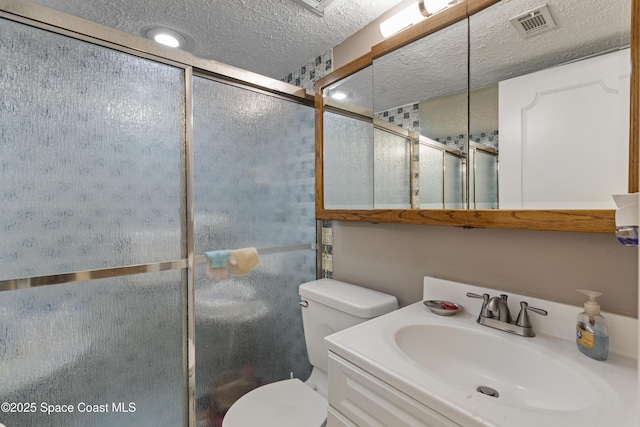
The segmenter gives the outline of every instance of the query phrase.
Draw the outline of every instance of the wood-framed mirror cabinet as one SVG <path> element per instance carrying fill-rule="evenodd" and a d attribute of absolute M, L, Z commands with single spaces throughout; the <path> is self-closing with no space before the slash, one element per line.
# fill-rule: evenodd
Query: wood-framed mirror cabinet
<path fill-rule="evenodd" d="M 375 60 L 461 21 L 469 19 L 491 7 L 498 4 L 501 0 L 463 0 L 454 5 L 373 46 L 370 52 L 345 65 L 317 81 L 315 97 L 316 119 L 316 218 L 322 220 L 355 221 L 378 223 L 392 223 L 458 226 L 472 228 L 494 228 L 609 233 L 615 233 L 615 209 L 546 209 L 449 209 L 445 209 L 395 208 L 337 209 L 325 208 L 324 116 L 325 108 L 324 90 L 373 65 Z M 630 91 L 629 101 L 628 192 L 638 192 L 638 171 L 639 167 L 638 150 L 640 130 L 639 108 L 640 90 L 640 0 L 631 0 L 631 20 L 630 37 L 631 73 L 629 81 Z M 345 181 L 344 186 L 351 185 Z"/>

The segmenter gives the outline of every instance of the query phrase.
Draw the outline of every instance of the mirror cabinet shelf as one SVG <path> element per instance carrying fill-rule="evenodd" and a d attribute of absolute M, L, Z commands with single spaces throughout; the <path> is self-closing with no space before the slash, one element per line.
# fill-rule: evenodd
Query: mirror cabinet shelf
<path fill-rule="evenodd" d="M 579 0 L 519 0 L 457 0 L 447 8 L 374 45 L 368 53 L 316 81 L 316 218 L 326 220 L 455 226 L 464 227 L 615 233 L 615 206 L 611 194 L 638 192 L 640 0 L 610 0 L 595 14 L 590 3 Z"/>

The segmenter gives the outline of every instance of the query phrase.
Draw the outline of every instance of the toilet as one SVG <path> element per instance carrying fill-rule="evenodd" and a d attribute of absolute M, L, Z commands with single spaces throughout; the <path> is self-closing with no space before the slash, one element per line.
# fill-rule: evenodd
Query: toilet
<path fill-rule="evenodd" d="M 304 332 L 309 360 L 312 366 L 312 372 L 306 383 L 294 378 L 261 386 L 244 395 L 231 406 L 224 418 L 222 427 L 320 427 L 327 418 L 328 360 L 328 351 L 323 337 L 392 311 L 398 308 L 397 297 L 332 279 L 320 279 L 300 285 L 299 290 L 301 301 Z"/>

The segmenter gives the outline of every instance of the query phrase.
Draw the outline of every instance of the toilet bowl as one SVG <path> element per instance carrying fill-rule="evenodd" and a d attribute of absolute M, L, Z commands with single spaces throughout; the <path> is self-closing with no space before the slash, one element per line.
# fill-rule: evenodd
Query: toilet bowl
<path fill-rule="evenodd" d="M 298 379 L 290 379 L 272 383 L 258 388 L 246 394 L 233 404 L 225 416 L 222 427 L 257 426 L 302 427 L 310 426 L 320 427 L 326 418 L 327 414 L 327 400 Z"/>
<path fill-rule="evenodd" d="M 311 375 L 305 383 L 296 378 L 276 382 L 261 386 L 244 395 L 233 404 L 225 416 L 222 427 L 320 427 L 327 418 L 327 400 L 328 378 L 327 372 L 328 352 L 323 337 L 397 309 L 398 305 L 396 297 L 379 292 L 331 279 L 321 279 L 300 285 L 299 292 L 302 299 L 301 303 L 305 339 L 310 362 L 313 368 Z"/>

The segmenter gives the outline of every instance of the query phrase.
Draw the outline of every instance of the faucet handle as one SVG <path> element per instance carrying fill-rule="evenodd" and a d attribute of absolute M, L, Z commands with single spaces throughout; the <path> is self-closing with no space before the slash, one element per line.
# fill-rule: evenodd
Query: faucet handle
<path fill-rule="evenodd" d="M 488 310 L 489 301 L 490 295 L 486 293 L 482 295 L 477 294 L 469 292 L 465 296 L 472 298 L 476 298 L 483 299 L 483 304 L 481 310 L 480 316 L 483 317 L 493 317 L 493 315 L 490 310 Z"/>
<path fill-rule="evenodd" d="M 474 298 L 482 299 L 486 301 L 488 301 L 490 297 L 490 295 L 486 293 L 482 295 L 477 294 L 469 292 L 466 295 L 467 297 Z"/>
<path fill-rule="evenodd" d="M 529 328 L 531 327 L 531 323 L 527 312 L 530 311 L 545 316 L 549 313 L 545 310 L 528 306 L 527 302 L 522 301 L 520 304 L 521 308 L 520 312 L 517 319 L 516 324 L 518 326 Z"/>

